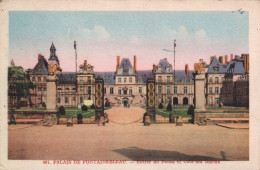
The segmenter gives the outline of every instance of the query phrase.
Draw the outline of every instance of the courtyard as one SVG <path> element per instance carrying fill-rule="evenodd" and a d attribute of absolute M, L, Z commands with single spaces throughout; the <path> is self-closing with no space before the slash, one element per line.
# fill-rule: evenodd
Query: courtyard
<path fill-rule="evenodd" d="M 127 108 L 115 107 L 105 111 L 108 113 L 110 122 L 103 126 L 99 126 L 95 124 L 89 124 L 73 125 L 73 127 L 67 127 L 64 125 L 54 125 L 50 127 L 25 125 L 20 124 L 15 126 L 10 124 L 8 134 L 8 159 L 35 160 L 130 160 L 136 161 L 139 160 L 172 160 L 191 161 L 200 160 L 209 161 L 213 160 L 224 161 L 238 161 L 249 160 L 249 129 L 230 129 L 214 125 L 210 126 L 200 126 L 192 124 L 183 124 L 183 126 L 175 126 L 175 124 L 153 124 L 149 126 L 145 126 L 141 123 L 143 114 L 145 110 L 138 107 Z"/>

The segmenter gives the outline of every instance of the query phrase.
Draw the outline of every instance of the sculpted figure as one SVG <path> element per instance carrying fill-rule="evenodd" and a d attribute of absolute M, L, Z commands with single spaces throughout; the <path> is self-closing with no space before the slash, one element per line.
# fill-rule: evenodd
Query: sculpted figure
<path fill-rule="evenodd" d="M 203 69 L 203 60 L 201 60 L 200 63 L 196 63 L 194 64 L 194 68 L 197 74 L 200 75 Z"/>
<path fill-rule="evenodd" d="M 57 73 L 57 65 L 56 64 L 54 65 L 48 65 L 48 71 L 51 76 L 52 76 Z"/>

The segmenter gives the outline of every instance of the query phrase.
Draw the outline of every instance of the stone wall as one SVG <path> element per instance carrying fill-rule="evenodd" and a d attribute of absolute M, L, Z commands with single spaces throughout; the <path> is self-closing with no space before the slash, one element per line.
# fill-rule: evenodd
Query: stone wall
<path fill-rule="evenodd" d="M 204 111 L 196 111 L 195 109 L 194 114 L 194 124 L 195 124 L 208 119 L 209 118 L 249 118 L 249 111 L 247 110 L 237 110 L 221 111 L 206 110 Z"/>
<path fill-rule="evenodd" d="M 57 124 L 57 112 L 41 111 L 15 111 L 15 119 L 42 119 L 48 122 L 51 122 L 53 124 Z M 11 113 L 11 111 L 9 111 L 8 114 L 8 119 L 10 119 Z"/>

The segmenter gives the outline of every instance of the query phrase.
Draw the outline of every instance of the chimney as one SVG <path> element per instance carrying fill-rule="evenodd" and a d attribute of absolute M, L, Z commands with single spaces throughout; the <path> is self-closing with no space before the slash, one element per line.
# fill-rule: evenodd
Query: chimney
<path fill-rule="evenodd" d="M 225 64 L 227 64 L 228 60 L 228 56 L 226 54 L 225 56 Z"/>
<path fill-rule="evenodd" d="M 223 56 L 220 56 L 219 59 L 219 61 L 222 65 L 223 63 Z"/>
<path fill-rule="evenodd" d="M 118 70 L 120 63 L 120 56 L 117 56 L 117 62 L 116 69 L 118 72 Z"/>
<path fill-rule="evenodd" d="M 214 58 L 214 56 L 211 56 L 210 59 L 210 64 L 211 64 Z"/>
<path fill-rule="evenodd" d="M 189 77 L 189 67 L 187 63 L 185 66 L 185 72 L 187 77 Z"/>
<path fill-rule="evenodd" d="M 134 70 L 136 74 L 136 69 L 137 59 L 135 55 L 134 58 Z"/>
<path fill-rule="evenodd" d="M 40 61 L 43 56 L 40 54 L 38 54 L 38 62 L 40 62 Z"/>
<path fill-rule="evenodd" d="M 247 71 L 249 74 L 249 54 L 247 54 L 246 58 L 247 56 Z"/>
<path fill-rule="evenodd" d="M 86 70 L 87 72 L 87 60 L 84 60 L 84 68 L 83 66 L 85 72 Z"/>
<path fill-rule="evenodd" d="M 244 72 L 248 73 L 249 71 L 249 55 L 247 54 L 245 55 L 243 55 L 244 63 Z"/>
<path fill-rule="evenodd" d="M 233 54 L 231 54 L 230 62 L 231 61 L 233 61 Z"/>
<path fill-rule="evenodd" d="M 157 65 L 153 64 L 153 74 L 157 73 L 156 72 L 156 66 Z"/>

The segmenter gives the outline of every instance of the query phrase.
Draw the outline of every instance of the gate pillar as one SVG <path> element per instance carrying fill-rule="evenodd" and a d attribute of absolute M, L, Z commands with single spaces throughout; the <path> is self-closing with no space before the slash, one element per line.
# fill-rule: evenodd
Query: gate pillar
<path fill-rule="evenodd" d="M 155 123 L 156 119 L 155 121 L 155 79 L 153 78 L 148 78 L 146 84 L 147 88 L 146 86 L 146 100 L 147 98 L 146 107 L 148 115 L 149 117 L 150 115 L 151 123 Z"/>
<path fill-rule="evenodd" d="M 99 116 L 104 116 L 104 82 L 103 78 L 99 77 L 98 76 L 95 80 L 95 120 L 99 119 L 101 117 Z"/>

